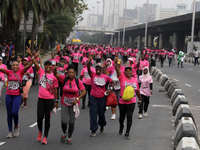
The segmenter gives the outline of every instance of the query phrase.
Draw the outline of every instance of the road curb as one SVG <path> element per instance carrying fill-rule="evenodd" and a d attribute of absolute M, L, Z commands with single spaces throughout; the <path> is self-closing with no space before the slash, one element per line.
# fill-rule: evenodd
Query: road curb
<path fill-rule="evenodd" d="M 175 116 L 174 125 L 176 128 L 175 134 L 173 138 L 174 140 L 173 145 L 174 149 L 179 150 L 194 150 L 198 149 L 199 150 L 199 146 L 197 144 L 199 143 L 196 124 L 191 110 L 188 102 L 183 92 L 176 84 L 174 80 L 170 79 L 167 75 L 162 73 L 163 72 L 155 67 L 150 68 L 150 72 L 154 78 L 158 81 L 165 90 L 166 91 L 168 96 L 171 100 L 172 110 L 172 116 Z"/>

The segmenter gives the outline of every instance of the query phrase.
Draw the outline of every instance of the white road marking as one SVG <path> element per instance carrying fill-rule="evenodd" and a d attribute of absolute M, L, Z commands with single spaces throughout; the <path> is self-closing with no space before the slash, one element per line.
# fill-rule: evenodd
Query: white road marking
<path fill-rule="evenodd" d="M 188 68 L 190 69 L 187 70 L 194 70 L 192 69 Z"/>
<path fill-rule="evenodd" d="M 199 89 L 199 91 L 200 91 L 200 90 Z"/>
<path fill-rule="evenodd" d="M 199 72 L 200 72 L 200 71 L 199 70 Z"/>
<path fill-rule="evenodd" d="M 7 142 L 0 142 L 0 146 L 1 146 Z"/>
<path fill-rule="evenodd" d="M 57 109 L 58 111 L 62 109 L 60 108 Z"/>
<path fill-rule="evenodd" d="M 29 126 L 30 127 L 32 128 L 37 125 L 37 122 L 35 122 L 35 123 Z"/>
<path fill-rule="evenodd" d="M 187 84 L 185 84 L 186 86 L 191 87 L 191 85 Z"/>
<path fill-rule="evenodd" d="M 180 80 L 174 79 L 172 79 L 178 82 Z"/>
<path fill-rule="evenodd" d="M 158 107 L 165 108 L 169 108 L 171 106 L 167 105 L 152 105 L 152 107 Z"/>

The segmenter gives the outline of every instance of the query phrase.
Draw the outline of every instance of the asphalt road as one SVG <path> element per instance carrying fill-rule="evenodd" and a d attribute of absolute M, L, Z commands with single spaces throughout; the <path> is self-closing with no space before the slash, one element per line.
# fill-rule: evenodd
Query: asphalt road
<path fill-rule="evenodd" d="M 153 95 L 150 100 L 149 113 L 148 111 L 149 116 L 140 120 L 136 118 L 138 118 L 138 107 L 135 108 L 133 119 L 133 122 L 130 134 L 130 140 L 125 140 L 121 134 L 121 137 L 118 133 L 119 127 L 118 118 L 119 120 L 119 112 L 117 107 L 117 120 L 110 120 L 111 115 L 111 111 L 110 109 L 106 111 L 106 116 L 107 124 L 105 128 L 104 133 L 97 132 L 97 137 L 89 137 L 90 133 L 89 116 L 89 108 L 84 109 L 86 110 L 81 110 L 80 116 L 76 119 L 75 128 L 72 138 L 73 145 L 62 144 L 60 141 L 61 133 L 62 135 L 61 124 L 60 110 L 59 108 L 57 114 L 52 114 L 51 121 L 51 127 L 49 132 L 48 143 L 47 145 L 42 145 L 36 140 L 37 138 L 38 131 L 36 123 L 36 107 L 38 96 L 38 88 L 39 87 L 35 86 L 30 89 L 27 109 L 21 108 L 19 114 L 20 118 L 19 122 L 20 134 L 18 138 L 7 139 L 5 138 L 8 132 L 6 117 L 5 96 L 5 89 L 3 89 L 0 107 L 0 150 L 8 150 L 12 149 L 19 150 L 28 150 L 37 149 L 46 150 L 44 149 L 53 150 L 57 149 L 86 150 L 94 150 L 92 149 L 101 150 L 158 150 L 167 150 L 172 149 L 172 142 L 171 138 L 173 135 L 173 130 L 171 119 L 172 119 L 171 114 L 169 98 L 167 97 L 166 93 L 159 93 L 158 91 L 162 88 L 160 84 L 155 81 L 154 86 L 154 91 Z M 78 68 L 81 70 L 81 67 Z M 60 103 L 59 106 L 60 109 Z"/>
<path fill-rule="evenodd" d="M 200 110 L 200 87 L 199 83 L 200 77 L 200 66 L 194 66 L 193 64 L 189 63 L 185 63 L 183 64 L 184 68 L 178 68 L 177 65 L 177 60 L 176 62 L 176 66 L 169 67 L 168 64 L 168 60 L 166 60 L 163 68 L 160 67 L 160 63 L 157 62 L 156 67 L 160 69 L 162 72 L 166 74 L 175 81 L 177 85 L 181 88 L 185 95 L 189 103 L 196 121 L 198 130 L 200 130 L 200 120 L 199 116 Z"/>

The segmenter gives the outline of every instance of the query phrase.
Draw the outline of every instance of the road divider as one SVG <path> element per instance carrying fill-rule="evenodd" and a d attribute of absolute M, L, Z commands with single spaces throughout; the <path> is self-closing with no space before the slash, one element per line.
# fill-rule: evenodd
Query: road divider
<path fill-rule="evenodd" d="M 167 93 L 168 97 L 171 99 L 172 115 L 172 116 L 176 116 L 174 118 L 174 125 L 176 129 L 175 131 L 175 135 L 173 137 L 173 141 L 174 139 L 173 145 L 174 149 L 179 150 L 194 150 L 198 149 L 199 150 L 198 143 L 198 137 L 196 124 L 193 115 L 186 97 L 183 92 L 177 85 L 175 81 L 179 81 L 176 79 L 170 79 L 168 75 L 161 73 L 163 72 L 155 67 L 151 67 L 150 72 L 154 78 L 158 81 Z M 185 85 L 189 87 L 191 87 L 192 86 L 186 83 Z M 156 104 L 151 106 L 156 107 Z M 193 59 L 187 59 L 191 61 Z"/>

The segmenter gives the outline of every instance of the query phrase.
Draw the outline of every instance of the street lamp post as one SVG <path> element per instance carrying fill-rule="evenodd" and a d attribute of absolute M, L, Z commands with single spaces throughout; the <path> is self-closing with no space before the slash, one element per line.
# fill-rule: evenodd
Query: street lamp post
<path fill-rule="evenodd" d="M 99 25 L 99 5 L 100 1 L 96 1 L 97 5 L 97 28 Z"/>
<path fill-rule="evenodd" d="M 95 7 L 91 7 L 93 8 L 93 17 L 94 15 L 94 11 Z M 93 26 L 93 21 L 92 24 Z"/>
<path fill-rule="evenodd" d="M 196 5 L 196 0 L 193 0 L 193 12 L 192 25 L 191 38 L 191 53 L 193 53 L 194 37 L 194 33 L 195 21 Z"/>
<path fill-rule="evenodd" d="M 147 29 L 148 25 L 148 10 L 149 0 L 147 0 L 146 13 L 146 17 L 145 30 L 145 45 L 143 46 L 147 46 L 147 33 L 148 27 Z"/>
<path fill-rule="evenodd" d="M 127 0 L 125 0 L 125 7 L 124 18 L 124 22 L 123 35 L 123 47 L 125 43 L 125 30 L 126 16 L 126 12 Z"/>

